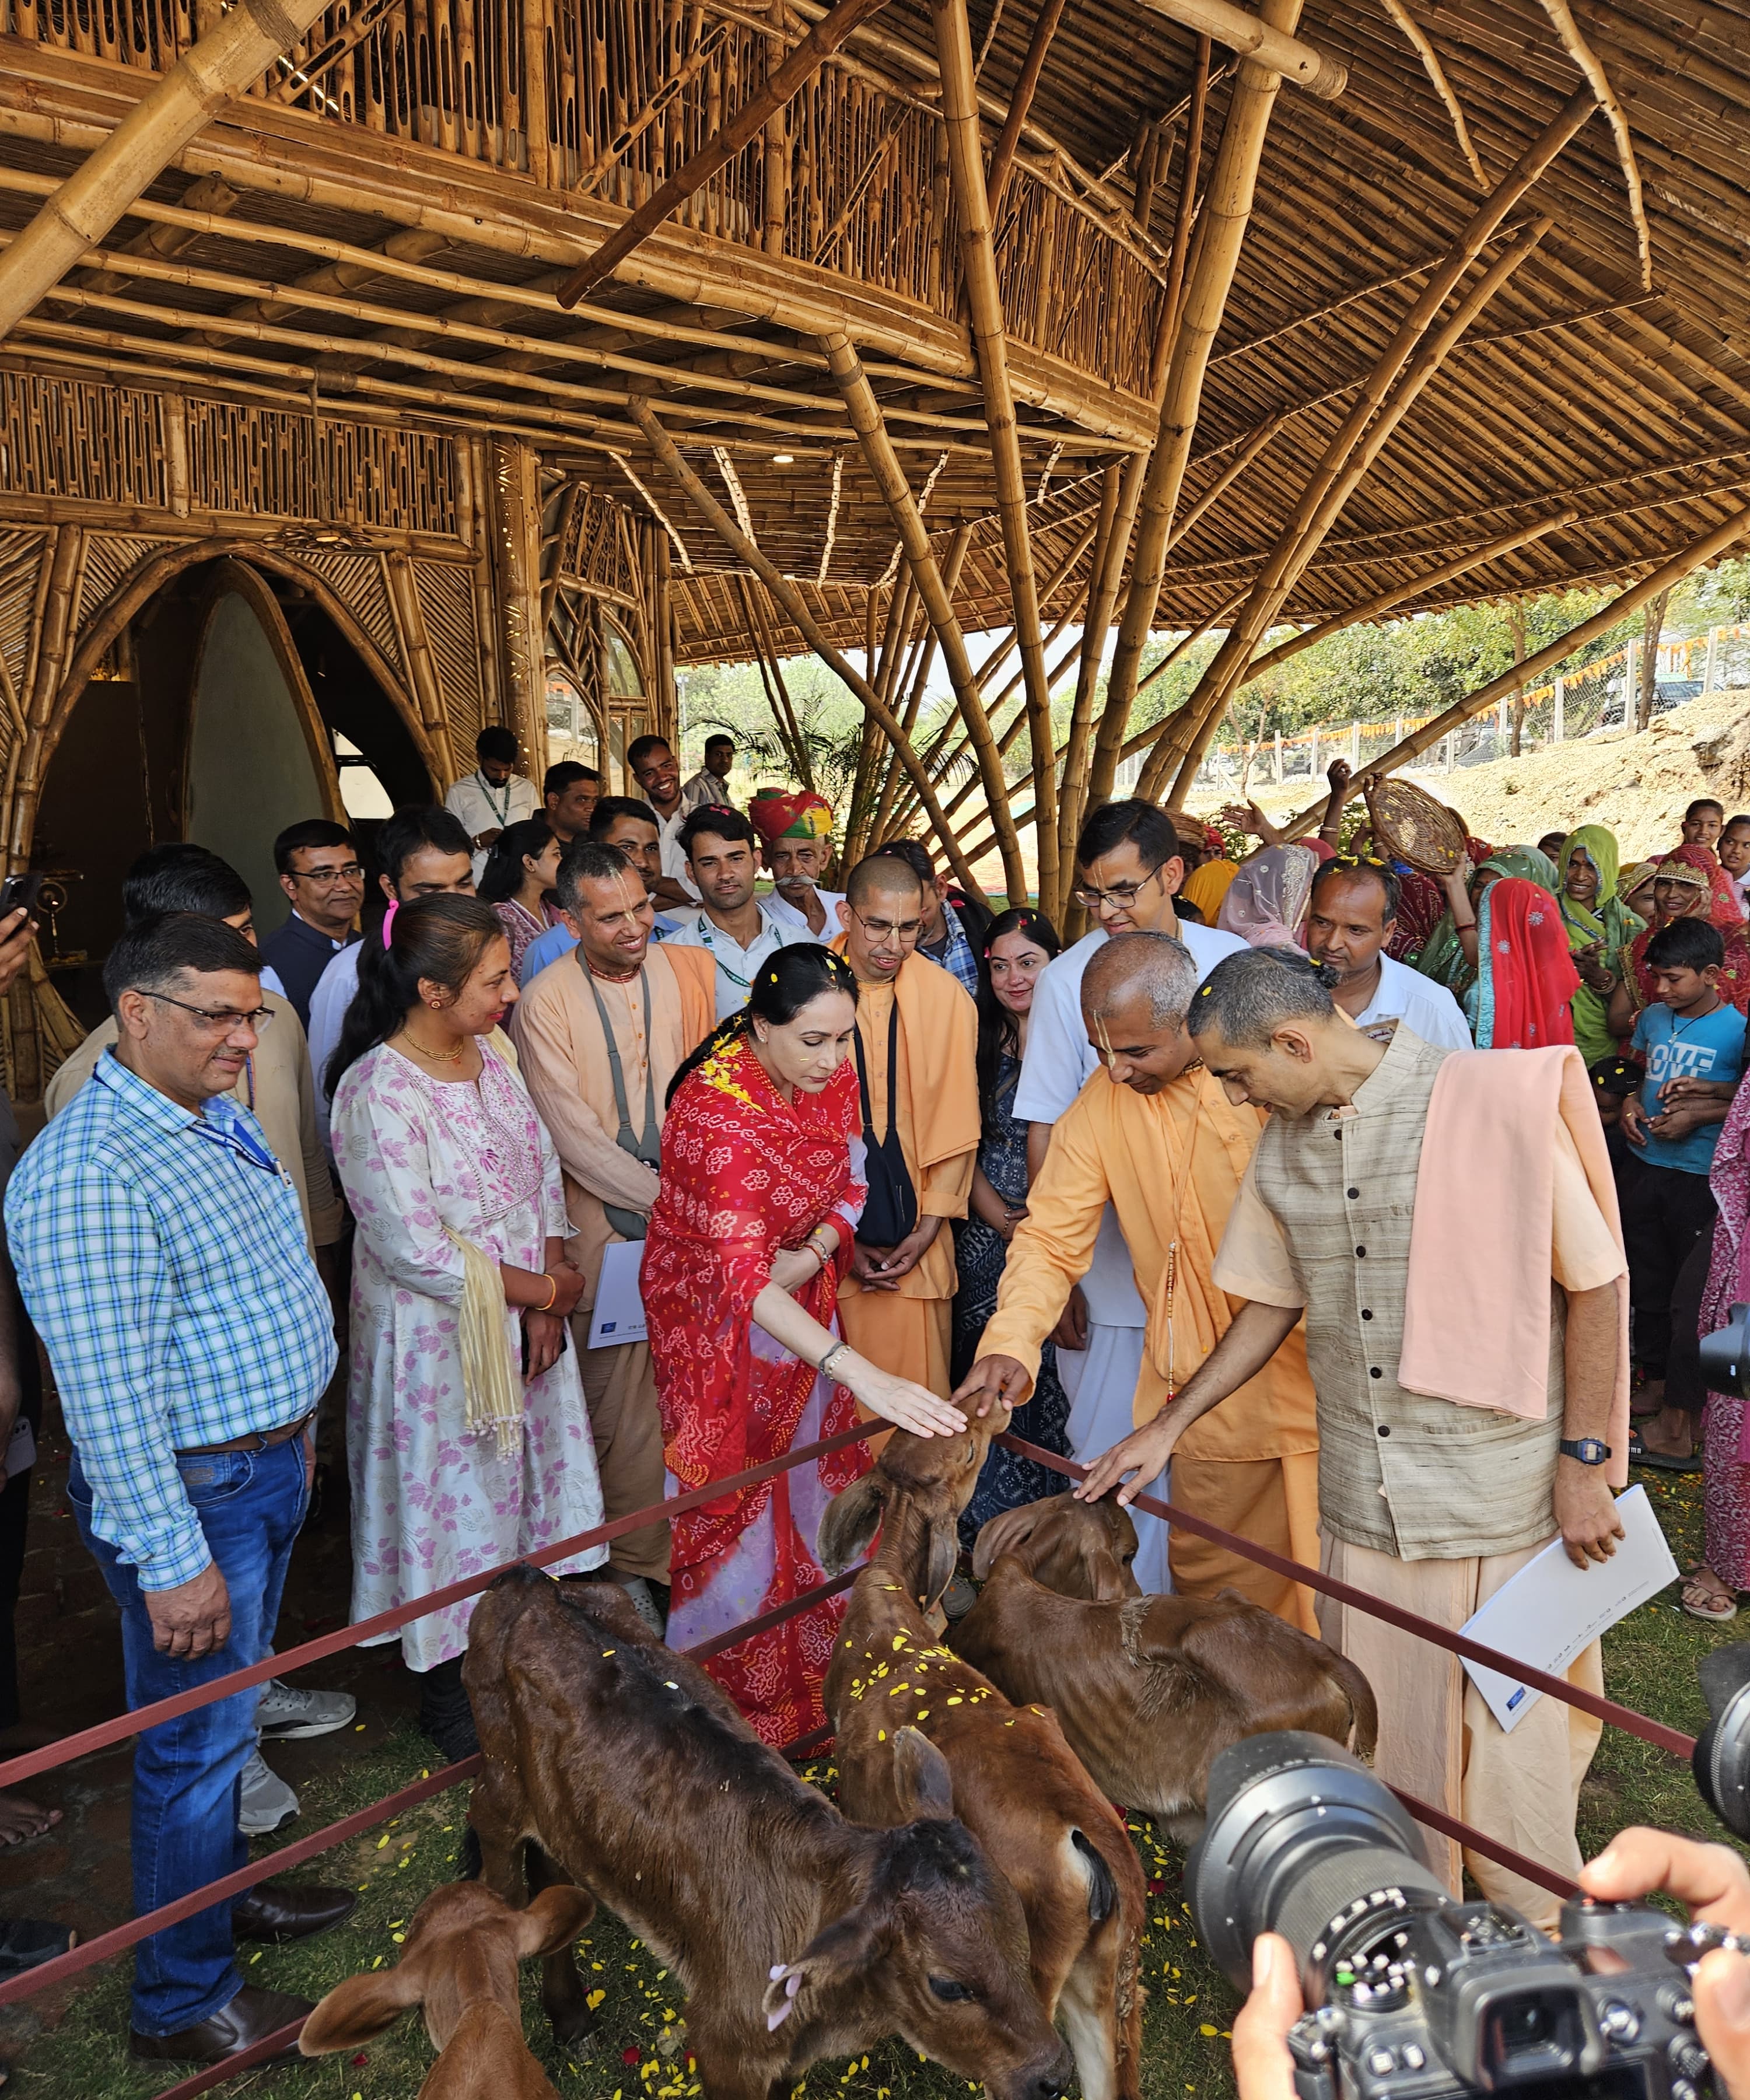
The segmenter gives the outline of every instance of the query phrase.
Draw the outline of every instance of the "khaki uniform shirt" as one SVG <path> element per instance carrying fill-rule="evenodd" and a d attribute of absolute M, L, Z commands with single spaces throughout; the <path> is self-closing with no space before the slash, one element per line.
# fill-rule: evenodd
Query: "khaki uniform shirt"
<path fill-rule="evenodd" d="M 1565 1290 L 1594 1290 L 1622 1274 L 1622 1254 L 1589 1189 L 1571 1137 L 1557 1122 L 1551 1278 L 1527 1278 L 1526 1287 L 1552 1293 L 1548 1417 L 1536 1422 L 1408 1392 L 1397 1383 L 1417 1179 L 1430 1096 L 1445 1055 L 1399 1026 L 1381 1063 L 1345 1108 L 1270 1118 L 1246 1172 L 1214 1266 L 1214 1281 L 1231 1295 L 1306 1312 L 1307 1354 L 1318 1403 L 1320 1526 L 1338 1539 L 1408 1560 L 1491 1556 L 1545 1543 L 1555 1532 L 1552 1495 L 1564 1392 Z"/>

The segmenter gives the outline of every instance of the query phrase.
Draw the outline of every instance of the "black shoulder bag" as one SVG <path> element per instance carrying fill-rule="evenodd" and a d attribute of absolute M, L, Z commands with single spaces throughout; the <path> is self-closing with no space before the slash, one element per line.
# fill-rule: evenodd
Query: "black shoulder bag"
<path fill-rule="evenodd" d="M 897 1131 L 898 1005 L 896 992 L 889 1017 L 888 1045 L 888 1099 L 886 1135 L 878 1142 L 875 1135 L 871 1091 L 860 1029 L 853 1037 L 866 1156 L 867 1198 L 855 1237 L 862 1244 L 884 1248 L 895 1247 L 914 1231 L 918 1223 L 917 1198 Z"/>

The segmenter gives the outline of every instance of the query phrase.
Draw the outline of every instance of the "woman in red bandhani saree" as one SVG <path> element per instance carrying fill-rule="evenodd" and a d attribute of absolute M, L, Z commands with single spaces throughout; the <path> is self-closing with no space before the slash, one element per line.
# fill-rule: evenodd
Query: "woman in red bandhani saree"
<path fill-rule="evenodd" d="M 747 1008 L 725 1021 L 676 1076 L 663 1129 L 660 1187 L 646 1237 L 641 1282 L 659 1393 L 671 1495 L 682 1494 L 854 1426 L 862 1410 L 925 1435 L 963 1429 L 963 1416 L 923 1388 L 879 1370 L 840 1339 L 835 1302 L 865 1198 L 858 1090 L 851 1052 L 857 989 L 850 966 L 823 946 L 803 944 L 778 951 L 755 975 Z M 685 1650 L 821 1586 L 817 1532 L 827 1502 L 869 1468 L 867 1445 L 855 1442 L 672 1518 L 668 1643 Z M 823 1725 L 821 1692 L 844 1604 L 835 1596 L 710 1658 L 705 1664 L 765 1741 L 782 1745 Z"/>

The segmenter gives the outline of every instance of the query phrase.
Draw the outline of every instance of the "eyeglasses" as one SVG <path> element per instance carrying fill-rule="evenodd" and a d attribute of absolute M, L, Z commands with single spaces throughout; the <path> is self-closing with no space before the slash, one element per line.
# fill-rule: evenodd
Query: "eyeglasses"
<path fill-rule="evenodd" d="M 1157 864 L 1141 881 L 1116 885 L 1109 889 L 1102 889 L 1087 885 L 1078 885 L 1071 891 L 1073 900 L 1085 910 L 1096 910 L 1104 904 L 1126 910 L 1134 904 L 1143 887 L 1159 876 L 1165 862 Z"/>
<path fill-rule="evenodd" d="M 328 887 L 362 877 L 364 871 L 361 864 L 355 861 L 338 867 L 325 867 L 303 871 L 291 870 L 293 880 L 306 881 L 318 886 Z"/>
<path fill-rule="evenodd" d="M 851 914 L 871 938 L 878 941 L 890 934 L 897 935 L 901 942 L 915 942 L 920 933 L 923 922 L 921 917 L 901 922 L 892 922 L 883 920 L 868 918 L 852 907 Z"/>
<path fill-rule="evenodd" d="M 227 1035 L 245 1026 L 259 1035 L 273 1019 L 274 1010 L 262 1006 L 251 1011 L 204 1009 L 156 991 L 145 991 L 145 996 L 173 1006 L 191 1015 L 207 1030 L 218 1035 Z"/>

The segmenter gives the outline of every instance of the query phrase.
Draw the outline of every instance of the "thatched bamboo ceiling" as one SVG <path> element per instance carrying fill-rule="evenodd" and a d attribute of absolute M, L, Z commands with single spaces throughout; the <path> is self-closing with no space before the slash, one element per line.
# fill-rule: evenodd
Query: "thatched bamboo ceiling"
<path fill-rule="evenodd" d="M 968 628 L 1010 617 L 980 395 L 960 313 L 928 0 L 892 0 L 792 113 L 782 258 L 759 227 L 760 148 L 576 317 L 553 304 L 552 283 L 619 218 L 578 194 L 580 174 L 714 20 L 730 24 L 723 52 L 632 145 L 602 194 L 630 204 L 705 134 L 764 66 L 765 10 L 628 0 L 558 0 L 549 135 L 532 155 L 506 142 L 515 112 L 486 76 L 519 15 L 497 0 L 393 0 L 358 48 L 319 67 L 320 99 L 293 77 L 233 105 L 115 229 L 102 267 L 83 270 L 10 339 L 8 361 L 176 375 L 265 399 L 316 395 L 383 417 L 487 423 L 536 436 L 554 462 L 642 509 L 653 495 L 687 551 L 675 581 L 684 659 L 747 653 L 725 553 L 654 464 L 623 403 L 638 387 L 727 505 L 726 459 L 760 548 L 809 588 L 839 641 L 862 642 L 865 587 L 889 572 L 895 530 L 851 435 L 813 331 L 836 318 L 862 347 L 915 491 L 934 473 L 925 519 L 945 557 L 956 526 L 975 525 L 958 598 Z M 1566 507 L 1575 519 L 1408 602 L 1429 604 L 1633 573 L 1721 518 L 1750 484 L 1750 8 L 1713 0 L 1573 0 L 1573 15 L 1624 109 L 1644 191 L 1653 288 L 1643 289 L 1624 174 L 1604 116 L 1589 121 L 1483 255 L 1483 265 L 1538 214 L 1554 223 L 1403 421 L 1289 600 L 1289 614 L 1323 618 Z M 1251 223 L 1209 375 L 1179 515 L 1245 457 L 1247 462 L 1170 552 L 1160 624 L 1190 625 L 1220 611 L 1254 572 L 1325 439 L 1479 193 L 1447 108 L 1383 0 L 1310 0 L 1298 33 L 1350 68 L 1337 100 L 1284 88 L 1270 124 Z M 1043 580 L 1065 566 L 1098 510 L 1101 470 L 1152 431 L 1144 373 L 1179 189 L 1194 38 L 1138 0 L 1072 0 L 1049 53 L 998 233 Z M 187 40 L 179 0 L 154 0 L 129 30 L 82 0 L 0 0 L 0 227 L 15 227 L 142 90 L 148 61 Z M 1540 0 L 1401 0 L 1436 52 L 1488 179 L 1498 179 L 1580 78 Z M 973 40 L 990 39 L 980 86 L 999 112 L 1024 61 L 1037 0 L 973 0 Z M 482 75 L 474 116 L 394 65 L 446 24 Z M 1219 48 L 1201 174 L 1213 167 L 1232 82 Z M 1072 606 L 1086 555 L 1046 595 L 1047 623 Z M 304 55 L 345 30 L 338 8 Z"/>

